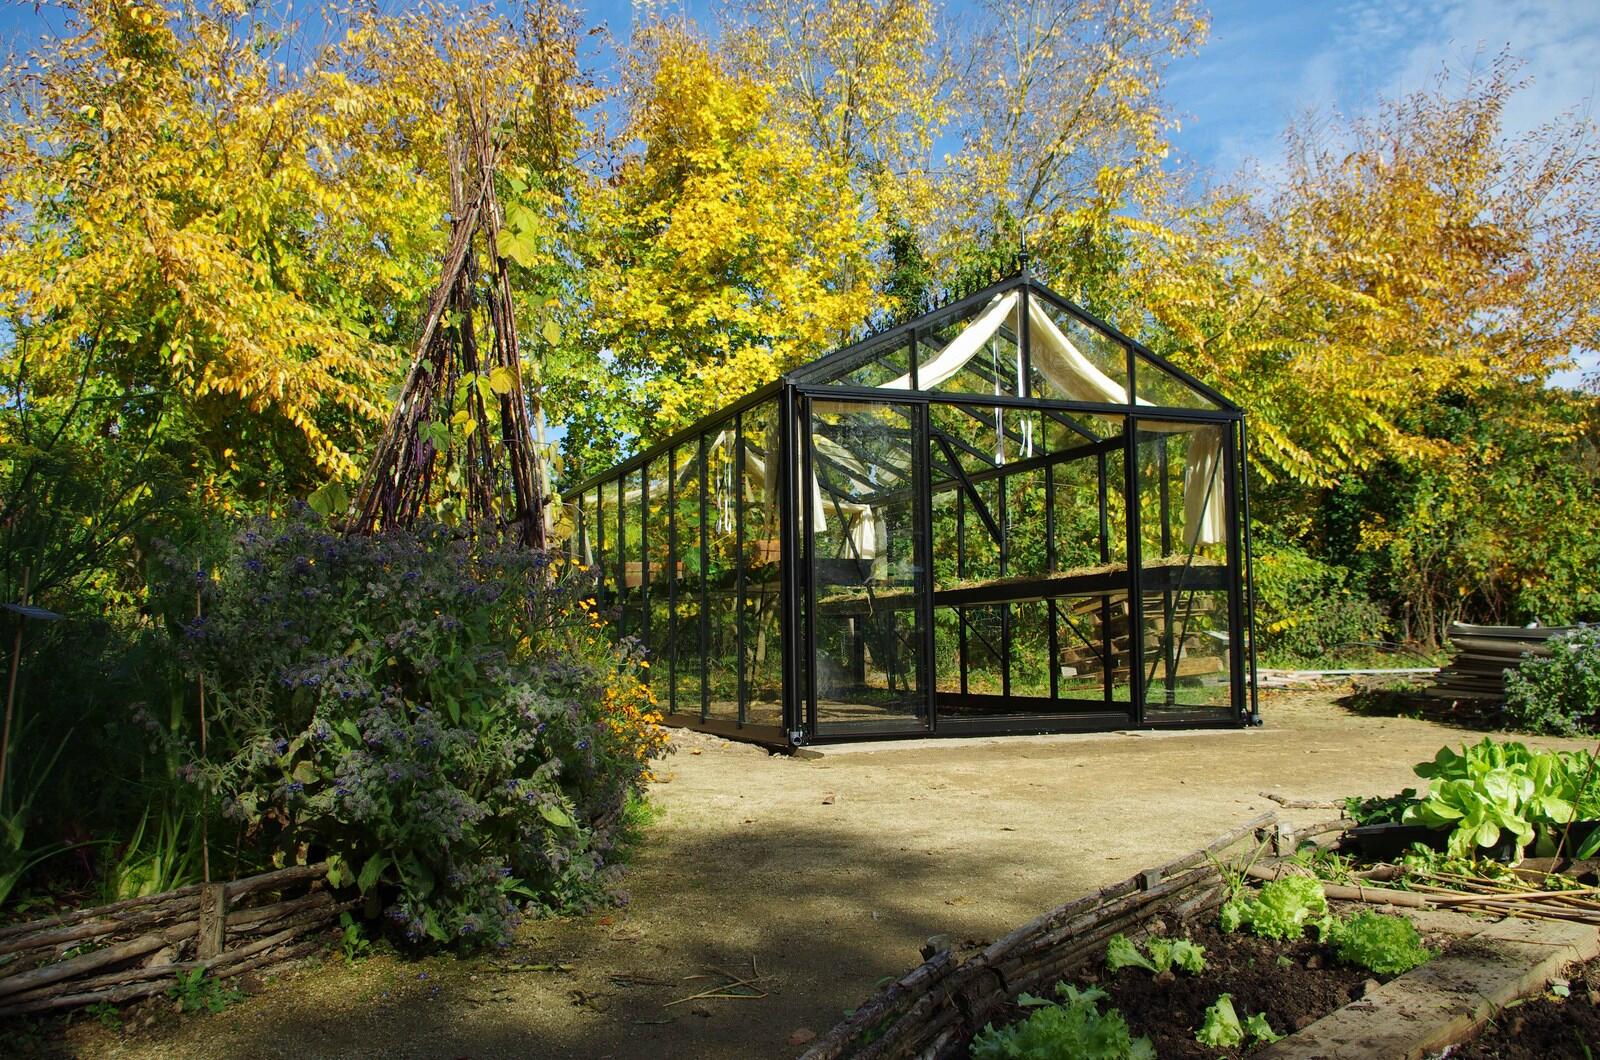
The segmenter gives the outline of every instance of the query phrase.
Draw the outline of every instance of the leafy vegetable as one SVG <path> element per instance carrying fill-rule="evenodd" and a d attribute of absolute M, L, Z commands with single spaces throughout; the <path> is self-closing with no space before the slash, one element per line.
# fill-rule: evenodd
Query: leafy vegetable
<path fill-rule="evenodd" d="M 1408 787 L 1396 795 L 1387 797 L 1376 796 L 1364 798 L 1360 796 L 1349 796 L 1344 801 L 1345 816 L 1355 821 L 1357 825 L 1393 823 L 1401 822 L 1405 811 L 1418 801 L 1416 789 Z"/>
<path fill-rule="evenodd" d="M 1120 933 L 1109 939 L 1106 959 L 1107 971 L 1115 972 L 1125 967 L 1140 967 L 1156 975 L 1165 972 L 1175 966 L 1194 975 L 1205 968 L 1204 948 L 1186 939 L 1150 938 L 1146 944 L 1149 952 L 1148 958 L 1139 950 L 1138 945 Z"/>
<path fill-rule="evenodd" d="M 1286 940 L 1299 938 L 1308 926 L 1317 926 L 1320 936 L 1326 934 L 1332 922 L 1321 882 L 1312 877 L 1291 876 L 1263 884 L 1256 897 L 1236 897 L 1225 902 L 1221 911 L 1221 927 L 1227 931 L 1234 931 L 1245 925 L 1256 935 L 1271 939 Z"/>
<path fill-rule="evenodd" d="M 1243 1022 L 1245 1032 L 1255 1041 L 1263 1043 L 1270 1043 L 1280 1040 L 1283 1036 L 1272 1029 L 1264 1013 L 1257 1013 L 1245 1018 Z"/>
<path fill-rule="evenodd" d="M 1573 820 L 1600 817 L 1600 776 L 1592 776 L 1592 757 L 1586 752 L 1538 751 L 1516 741 L 1497 743 L 1486 736 L 1479 744 L 1463 747 L 1460 753 L 1442 747 L 1433 760 L 1416 766 L 1414 772 L 1431 782 L 1427 797 L 1404 811 L 1403 820 L 1451 832 L 1447 843 L 1450 855 L 1464 858 L 1501 842 L 1502 834 L 1510 834 L 1520 858 L 1522 850 L 1537 842 L 1539 854 L 1554 854 L 1557 833 Z M 1587 858 L 1600 849 L 1599 828 L 1573 854 Z"/>
<path fill-rule="evenodd" d="M 1404 917 L 1364 911 L 1333 928 L 1332 937 L 1340 960 L 1361 966 L 1379 974 L 1390 975 L 1403 973 L 1428 961 L 1435 953 L 1424 946 L 1414 925 Z"/>
<path fill-rule="evenodd" d="M 1283 1037 L 1272 1029 L 1264 1014 L 1258 1013 L 1248 1016 L 1242 1022 L 1233 1005 L 1231 994 L 1224 993 L 1206 1011 L 1201 1028 L 1196 1035 L 1196 1040 L 1202 1044 L 1221 1049 L 1235 1048 L 1243 1045 L 1248 1040 L 1260 1043 L 1271 1043 Z"/>
<path fill-rule="evenodd" d="M 1152 961 L 1159 972 L 1175 966 L 1192 974 L 1199 974 L 1205 967 L 1204 948 L 1186 939 L 1151 938 L 1148 945 Z"/>
<path fill-rule="evenodd" d="M 1108 971 L 1115 972 L 1130 966 L 1143 968 L 1153 973 L 1157 972 L 1156 966 L 1140 952 L 1136 944 L 1119 932 L 1108 941 L 1106 963 Z"/>
<path fill-rule="evenodd" d="M 1201 1027 L 1196 1035 L 1196 1040 L 1202 1044 L 1217 1048 L 1232 1048 L 1242 1045 L 1245 1040 L 1245 1031 L 1233 1006 L 1231 994 L 1224 993 L 1206 1010 Z"/>
<path fill-rule="evenodd" d="M 1078 1060 L 1155 1060 L 1156 1053 L 1148 1037 L 1133 1037 L 1123 1016 L 1115 1008 L 1101 1013 L 1097 1006 L 1107 995 L 1096 987 L 1081 991 L 1070 984 L 1060 983 L 1055 990 L 1062 1003 L 1051 1003 L 1027 994 L 1028 1005 L 1034 1008 L 1028 1018 L 1000 1029 L 988 1025 L 974 1038 L 969 1051 L 973 1060 L 1056 1060 L 1065 1056 Z"/>

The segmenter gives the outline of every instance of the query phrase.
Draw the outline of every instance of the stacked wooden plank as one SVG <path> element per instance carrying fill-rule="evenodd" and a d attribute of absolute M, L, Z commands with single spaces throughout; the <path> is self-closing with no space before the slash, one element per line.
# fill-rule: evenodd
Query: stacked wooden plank
<path fill-rule="evenodd" d="M 199 970 L 222 979 L 310 952 L 324 943 L 307 937 L 325 928 L 360 899 L 338 902 L 325 885 L 327 863 L 282 869 L 227 883 L 203 884 L 0 928 L 0 1017 L 105 1002 L 118 1003 L 169 990 L 179 973 Z"/>
<path fill-rule="evenodd" d="M 1423 693 L 1427 699 L 1480 707 L 1493 707 L 1505 703 L 1504 670 L 1517 667 L 1525 654 L 1547 655 L 1549 638 L 1569 631 L 1572 627 L 1525 627 L 1487 626 L 1452 623 L 1447 636 L 1455 652 L 1450 662 L 1439 670 L 1433 682 Z"/>
<path fill-rule="evenodd" d="M 1066 611 L 1070 630 L 1075 630 L 1088 641 L 1065 632 L 1059 658 L 1063 678 L 1099 676 L 1102 672 L 1103 621 L 1109 613 L 1114 681 L 1127 681 L 1129 674 L 1129 651 L 1132 640 L 1127 593 L 1111 595 L 1104 605 L 1102 596 L 1076 599 Z M 1221 647 L 1199 631 L 1202 616 L 1216 614 L 1216 599 L 1210 596 L 1183 597 L 1184 610 L 1174 615 L 1174 623 L 1186 642 L 1177 648 L 1176 677 L 1186 677 L 1217 673 L 1225 669 L 1225 637 Z M 1146 673 L 1157 680 L 1165 680 L 1165 664 L 1161 656 L 1166 620 L 1162 593 L 1145 594 L 1141 640 Z"/>

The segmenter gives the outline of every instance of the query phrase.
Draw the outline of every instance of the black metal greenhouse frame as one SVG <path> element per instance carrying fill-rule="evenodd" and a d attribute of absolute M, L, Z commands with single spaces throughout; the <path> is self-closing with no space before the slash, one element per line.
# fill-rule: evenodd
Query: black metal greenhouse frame
<path fill-rule="evenodd" d="M 619 635 L 646 645 L 650 680 L 667 723 L 778 747 L 845 739 L 1259 724 L 1256 694 L 1244 413 L 1223 395 L 1047 288 L 1025 271 L 804 365 L 567 493 L 570 556 L 598 567 L 601 601 Z M 930 382 L 929 366 L 961 336 L 939 337 L 990 308 L 995 314 L 987 365 L 974 353 Z M 1053 335 L 1051 378 L 1077 386 L 1075 371 L 1124 401 L 1077 400 L 1035 365 L 1038 327 Z M 1209 518 L 1223 529 L 1217 541 L 1197 528 Z M 1175 450 L 1187 453 L 1178 482 Z"/>

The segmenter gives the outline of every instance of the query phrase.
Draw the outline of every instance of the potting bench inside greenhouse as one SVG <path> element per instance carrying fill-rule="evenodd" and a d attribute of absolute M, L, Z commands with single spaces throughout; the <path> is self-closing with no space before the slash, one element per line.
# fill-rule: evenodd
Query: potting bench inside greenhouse
<path fill-rule="evenodd" d="M 619 636 L 637 638 L 648 652 L 650 682 L 669 723 L 774 745 L 895 736 L 1241 725 L 1256 718 L 1249 626 L 1244 416 L 1227 398 L 1059 296 L 1026 271 L 805 365 L 568 493 L 569 553 L 598 571 L 602 601 Z"/>

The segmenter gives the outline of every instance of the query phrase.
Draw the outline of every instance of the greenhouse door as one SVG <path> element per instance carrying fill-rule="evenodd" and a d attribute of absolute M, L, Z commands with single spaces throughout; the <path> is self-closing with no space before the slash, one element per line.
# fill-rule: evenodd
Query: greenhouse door
<path fill-rule="evenodd" d="M 929 670 L 930 617 L 925 404 L 815 397 L 803 403 L 801 499 L 810 605 L 807 624 L 811 667 L 806 709 L 817 737 L 928 732 L 932 724 Z"/>

